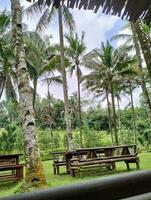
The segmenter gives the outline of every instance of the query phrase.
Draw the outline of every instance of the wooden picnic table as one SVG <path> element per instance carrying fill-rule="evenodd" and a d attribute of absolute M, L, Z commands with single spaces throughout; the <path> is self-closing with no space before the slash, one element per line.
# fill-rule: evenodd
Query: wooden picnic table
<path fill-rule="evenodd" d="M 66 170 L 69 175 L 70 173 L 70 160 L 73 159 L 75 158 L 73 157 L 77 157 L 78 159 L 82 159 L 84 155 L 85 156 L 86 156 L 87 159 L 92 158 L 97 158 L 97 153 L 103 153 L 107 156 L 111 156 L 112 155 L 115 148 L 116 147 L 95 147 L 91 148 L 81 148 L 74 151 L 70 151 L 66 152 L 65 156 L 66 158 Z"/>
<path fill-rule="evenodd" d="M 15 164 L 19 164 L 19 157 L 24 154 L 11 154 L 9 155 L 0 155 L 0 164 L 7 162 L 14 163 Z"/>
<path fill-rule="evenodd" d="M 1 170 L 0 179 L 1 181 L 12 180 L 19 180 L 23 178 L 23 164 L 20 164 L 19 161 L 19 157 L 24 154 L 12 154 L 8 155 L 0 155 L 0 172 Z M 9 172 L 10 170 L 11 174 L 7 172 Z"/>
<path fill-rule="evenodd" d="M 116 147 L 95 147 L 93 148 L 85 148 L 77 149 L 77 151 L 79 155 L 83 152 L 86 152 L 87 154 L 87 159 L 90 158 L 96 158 L 98 157 L 97 154 L 104 154 L 106 156 L 112 156 Z"/>
<path fill-rule="evenodd" d="M 127 155 L 131 154 L 130 152 L 130 148 L 133 148 L 133 151 L 136 152 L 136 145 L 134 144 L 132 145 L 126 145 L 116 146 L 102 147 L 98 147 L 86 148 L 82 148 L 75 150 L 77 151 L 79 155 L 83 152 L 87 152 L 87 158 L 96 158 L 98 157 L 97 154 L 101 153 L 105 155 L 106 156 L 113 156 L 115 152 L 115 150 L 121 149 L 121 155 Z"/>
<path fill-rule="evenodd" d="M 52 152 L 53 158 L 54 156 L 53 162 L 54 171 L 55 175 L 57 170 L 57 174 L 59 174 L 59 167 L 65 165 L 67 173 L 70 174 L 71 162 L 76 161 L 77 159 L 82 161 L 83 160 L 92 159 L 105 158 L 103 159 L 115 157 L 117 155 L 124 156 L 128 155 L 127 156 L 131 155 L 131 153 L 130 149 L 133 148 L 133 155 L 135 154 L 136 156 L 137 152 L 136 149 L 136 145 L 122 145 L 120 146 L 115 146 L 101 147 L 83 148 L 78 149 L 73 151 L 61 152 Z M 112 162 L 111 165 L 107 165 L 108 170 L 109 169 L 112 167 L 112 169 L 115 169 L 116 167 L 114 162 Z M 60 156 L 60 155 L 64 157 L 65 158 L 60 160 L 56 158 L 58 157 L 56 156 Z"/>
<path fill-rule="evenodd" d="M 109 158 L 110 159 L 117 157 L 115 161 L 118 159 L 120 160 L 121 155 L 123 159 L 123 157 L 136 156 L 137 154 L 137 147 L 134 143 L 133 145 L 125 145 L 117 146 L 101 147 L 83 148 L 78 149 L 74 151 L 70 151 L 66 153 L 66 165 L 67 173 L 69 174 L 71 170 L 70 171 L 71 166 L 71 162 L 73 163 L 75 156 L 81 162 L 88 160 L 91 162 L 90 160 L 99 159 L 101 158 L 101 160 L 103 159 L 105 160 Z M 109 169 L 114 169 L 116 168 L 114 160 L 110 163 L 112 164 L 108 164 L 105 166 Z M 127 168 L 129 168 L 128 162 L 127 164 Z M 132 148 L 132 152 L 131 150 Z M 128 159 L 127 157 L 126 159 Z M 97 162 L 96 160 L 95 162 Z M 75 160 L 76 162 L 76 159 Z"/>

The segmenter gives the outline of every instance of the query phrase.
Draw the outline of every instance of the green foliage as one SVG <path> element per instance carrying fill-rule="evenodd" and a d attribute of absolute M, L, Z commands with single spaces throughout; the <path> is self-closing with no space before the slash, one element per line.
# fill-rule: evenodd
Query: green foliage
<path fill-rule="evenodd" d="M 101 130 L 108 130 L 109 128 L 108 120 L 109 122 L 107 110 L 104 109 L 104 110 L 101 108 L 91 108 L 87 111 L 86 116 L 86 118 L 88 122 L 90 127 L 92 128 L 92 127 L 96 130 L 100 131 Z"/>
<path fill-rule="evenodd" d="M 131 129 L 129 128 L 122 127 L 120 131 L 118 132 L 120 144 L 124 145 L 125 144 L 134 144 L 134 142 L 133 133 Z"/>
<path fill-rule="evenodd" d="M 23 133 L 22 128 L 20 126 L 16 126 L 16 128 L 14 132 L 16 136 L 15 137 L 14 150 L 18 153 L 24 153 L 24 146 Z"/>
<path fill-rule="evenodd" d="M 112 145 L 111 139 L 109 134 L 107 133 L 109 132 L 103 131 L 97 131 L 93 128 L 89 128 L 88 124 L 86 122 L 83 127 L 84 144 L 85 147 L 91 147 L 104 146 L 108 146 Z"/>
<path fill-rule="evenodd" d="M 15 145 L 16 139 L 16 135 L 15 131 L 16 127 L 13 125 L 8 125 L 6 128 L 1 130 L 0 135 L 0 151 L 4 154 L 13 152 Z"/>
<path fill-rule="evenodd" d="M 6 128 L 8 124 L 12 123 L 17 124 L 19 125 L 21 122 L 19 112 L 19 104 L 16 102 L 8 100 L 0 102 L 0 127 Z"/>
<path fill-rule="evenodd" d="M 49 100 L 51 104 L 51 110 L 53 117 L 53 125 L 52 125 L 54 129 L 65 129 L 64 109 L 64 104 L 62 100 L 56 99 L 51 96 L 51 99 L 43 99 L 37 98 L 36 103 L 36 107 L 35 105 L 36 111 L 36 120 L 39 127 L 44 128 L 49 127 L 47 120 L 48 121 L 49 121 L 48 118 L 50 118 L 49 107 Z"/>
<path fill-rule="evenodd" d="M 51 103 L 51 107 L 53 112 L 53 118 L 54 122 L 51 130 L 46 121 L 45 117 L 49 115 L 48 104 L 48 99 L 43 99 L 37 98 L 36 105 L 36 118 L 37 130 L 36 128 L 41 155 L 43 160 L 47 160 L 50 159 L 50 153 L 52 149 L 52 144 L 55 151 L 59 150 L 63 151 L 67 149 L 67 135 L 65 129 L 64 105 L 62 100 L 58 100 L 53 97 L 50 98 Z M 108 122 L 108 118 L 107 109 L 103 109 L 99 106 L 96 106 L 96 108 L 91 108 L 84 112 L 82 112 L 84 122 L 83 127 L 83 141 L 84 147 L 104 146 L 108 146 L 112 145 L 111 140 L 111 136 L 109 132 Z M 16 153 L 23 152 L 24 148 L 23 136 L 21 126 L 20 127 L 21 122 L 19 116 L 19 105 L 14 102 L 10 101 L 4 101 L 0 103 L 0 126 L 5 133 L 1 134 L 3 137 L 2 141 L 6 137 L 10 138 L 2 143 L 1 152 L 9 145 L 9 153 L 18 152 Z M 151 132 L 147 116 L 147 111 L 143 108 L 135 108 L 136 121 L 138 144 L 140 149 L 144 151 L 150 150 L 151 138 Z M 119 144 L 132 144 L 134 140 L 133 139 L 132 112 L 131 108 L 127 108 L 120 111 L 121 127 L 118 131 L 119 139 Z M 77 129 L 77 102 L 74 94 L 70 99 L 70 106 L 72 113 L 73 137 L 73 141 L 76 149 L 80 147 L 80 132 L 78 127 Z M 8 124 L 15 124 L 16 129 L 12 132 L 7 132 Z M 15 135 L 15 139 L 12 146 L 12 141 Z"/>

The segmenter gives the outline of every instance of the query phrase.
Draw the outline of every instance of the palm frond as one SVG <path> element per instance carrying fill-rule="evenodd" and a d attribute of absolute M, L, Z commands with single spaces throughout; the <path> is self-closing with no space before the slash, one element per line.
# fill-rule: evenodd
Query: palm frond
<path fill-rule="evenodd" d="M 67 27 L 69 27 L 69 28 L 72 33 L 75 29 L 75 22 L 72 15 L 70 11 L 66 6 L 67 5 L 63 4 L 62 8 L 64 9 L 62 9 L 63 13 L 64 22 Z"/>
<path fill-rule="evenodd" d="M 116 40 L 126 40 L 132 38 L 132 34 L 128 34 L 122 33 L 124 34 L 120 34 L 114 35 L 111 39 L 111 41 Z"/>
<path fill-rule="evenodd" d="M 35 2 L 26 8 L 24 9 L 22 13 L 24 14 L 22 15 L 27 15 L 27 17 L 35 14 L 40 14 L 44 12 L 47 8 L 47 5 L 45 4 L 39 4 L 37 0 L 36 2 Z"/>
<path fill-rule="evenodd" d="M 40 33 L 46 29 L 48 25 L 49 23 L 50 25 L 50 19 L 49 21 L 50 15 L 50 10 L 48 7 L 43 13 L 40 18 L 36 26 L 36 32 Z"/>

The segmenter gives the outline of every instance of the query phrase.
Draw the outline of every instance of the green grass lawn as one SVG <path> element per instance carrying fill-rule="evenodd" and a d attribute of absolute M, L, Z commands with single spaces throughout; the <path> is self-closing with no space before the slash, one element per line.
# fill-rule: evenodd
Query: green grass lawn
<path fill-rule="evenodd" d="M 79 182 L 87 181 L 91 179 L 98 178 L 102 178 L 109 175 L 114 175 L 114 174 L 127 172 L 126 167 L 126 165 L 122 162 L 117 164 L 117 169 L 114 171 L 107 171 L 106 169 L 98 171 L 94 174 L 94 170 L 89 172 L 90 173 L 83 172 L 79 174 L 76 175 L 76 177 L 72 177 L 66 174 L 65 168 L 62 167 L 60 171 L 60 174 L 62 175 L 54 175 L 53 173 L 52 162 L 50 161 L 46 161 L 44 162 L 43 162 L 45 173 L 47 179 L 48 187 L 55 187 L 59 186 L 66 185 Z M 5 183 L 0 183 L 0 197 L 9 195 L 14 194 L 14 192 L 19 185 L 19 183 L 9 183 L 3 184 Z M 144 169 L 151 169 L 151 153 L 143 153 L 139 155 L 140 159 L 140 166 L 141 170 Z M 130 164 L 130 166 L 132 170 L 130 171 L 134 171 L 136 169 L 136 165 L 134 164 Z"/>

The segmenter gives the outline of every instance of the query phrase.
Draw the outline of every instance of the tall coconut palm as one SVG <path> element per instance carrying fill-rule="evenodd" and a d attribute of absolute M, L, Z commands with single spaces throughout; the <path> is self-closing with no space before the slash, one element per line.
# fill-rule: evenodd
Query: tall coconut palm
<path fill-rule="evenodd" d="M 135 24 L 133 25 L 135 25 L 135 29 L 138 36 L 138 39 L 140 43 L 144 57 L 147 67 L 150 79 L 151 79 L 151 55 L 150 57 L 151 53 L 151 49 L 150 47 L 151 43 L 149 35 L 147 34 L 143 28 L 143 24 L 141 20 L 137 20 Z"/>
<path fill-rule="evenodd" d="M 111 136 L 112 143 L 114 146 L 114 139 L 112 127 L 112 115 L 110 106 L 109 93 L 109 89 L 107 83 L 104 81 L 102 81 L 101 74 L 101 72 L 99 68 L 97 68 L 95 69 L 87 75 L 82 76 L 81 80 L 83 84 L 84 89 L 86 89 L 94 93 L 95 95 L 95 97 L 102 97 L 102 98 L 101 102 L 105 100 L 106 98 L 107 104 L 108 113 L 109 125 L 109 129 Z"/>
<path fill-rule="evenodd" d="M 66 72 L 65 68 L 64 51 L 64 44 L 63 33 L 62 16 L 62 9 L 61 4 L 58 9 L 58 13 L 59 29 L 60 44 L 61 52 L 60 50 L 61 60 L 61 71 L 63 83 L 63 87 L 65 110 L 66 125 L 68 137 L 68 150 L 72 150 L 74 149 L 73 140 L 72 131 L 71 116 L 69 104 L 68 94 L 67 85 Z"/>
<path fill-rule="evenodd" d="M 151 120 L 151 100 L 149 96 L 149 92 L 148 92 L 145 79 L 144 74 L 142 61 L 141 54 L 141 48 L 140 44 L 136 30 L 135 23 L 131 22 L 131 28 L 133 35 L 133 39 L 135 47 L 137 57 L 138 61 L 138 63 L 140 74 L 141 83 L 143 94 L 147 103 L 149 110 L 150 122 Z"/>
<path fill-rule="evenodd" d="M 100 49 L 96 49 L 86 55 L 84 61 L 85 65 L 90 67 L 96 69 L 100 70 L 100 77 L 107 86 L 108 89 L 111 95 L 112 108 L 113 118 L 113 122 L 112 120 L 115 137 L 115 142 L 117 146 L 119 143 L 118 139 L 117 126 L 116 116 L 115 103 L 115 99 L 117 84 L 119 84 L 121 80 L 125 75 L 133 73 L 132 72 L 130 65 L 134 63 L 134 59 L 128 56 L 126 51 L 123 49 L 115 49 L 109 44 L 108 40 L 106 44 L 102 43 L 102 45 Z"/>
<path fill-rule="evenodd" d="M 58 14 L 59 32 L 60 43 L 60 47 L 61 65 L 61 70 L 63 85 L 64 100 L 65 110 L 66 126 L 68 138 L 68 149 L 71 150 L 74 148 L 73 143 L 72 129 L 71 122 L 71 116 L 69 107 L 68 92 L 67 85 L 66 72 L 64 62 L 64 50 L 63 23 L 63 18 L 64 16 L 64 21 L 69 27 L 69 29 L 71 33 L 74 28 L 74 21 L 70 12 L 67 8 L 64 3 L 60 4 L 57 10 L 55 6 L 50 6 L 52 2 L 51 1 L 48 8 L 44 9 L 44 11 L 37 25 L 37 31 L 41 30 L 48 25 L 54 16 L 56 16 L 56 14 Z M 39 6 L 38 2 L 35 2 L 34 4 L 29 7 L 26 11 L 31 13 L 32 12 L 38 9 L 39 11 Z"/>
<path fill-rule="evenodd" d="M 129 91 L 131 100 L 131 104 L 133 119 L 133 130 L 134 140 L 134 144 L 137 144 L 137 137 L 136 126 L 136 122 L 135 111 L 134 107 L 133 92 L 132 83 L 133 82 L 129 81 Z"/>
<path fill-rule="evenodd" d="M 54 116 L 53 118 L 53 112 L 51 103 L 52 103 L 51 101 L 52 97 L 50 93 L 50 88 L 51 84 L 55 83 L 56 84 L 60 84 L 58 85 L 62 84 L 62 81 L 60 76 L 55 76 L 54 73 L 50 72 L 46 72 L 46 73 L 43 77 L 41 81 L 43 81 L 41 82 L 47 85 L 47 95 L 48 103 L 48 107 L 47 111 L 48 115 L 46 122 L 48 127 L 50 128 L 51 138 L 51 150 L 53 153 L 54 147 L 53 143 L 54 145 L 53 129 L 54 119 L 53 121 Z"/>
<path fill-rule="evenodd" d="M 25 55 L 25 52 L 23 42 L 22 25 L 21 10 L 20 1 L 18 0 L 11 0 L 12 22 L 12 33 L 13 41 L 14 53 L 16 61 L 15 65 L 16 67 L 18 82 L 19 95 L 19 99 L 21 110 L 21 114 L 23 130 L 24 142 L 25 149 L 26 167 L 26 182 L 30 184 L 31 186 L 36 187 L 43 187 L 46 185 L 46 181 L 42 164 L 39 151 L 38 144 L 36 137 L 35 130 L 35 120 L 33 107 L 32 102 L 32 93 L 30 85 L 29 80 Z"/>
<path fill-rule="evenodd" d="M 134 22 L 131 22 L 125 27 L 131 29 L 132 33 L 126 34 L 122 34 L 116 35 L 112 38 L 115 39 L 121 39 L 126 40 L 124 45 L 129 46 L 127 45 L 132 44 L 134 49 L 136 53 L 137 63 L 138 61 L 139 72 L 140 82 L 143 93 L 144 98 L 148 107 L 148 113 L 150 123 L 151 121 L 151 100 L 149 95 L 149 91 L 148 91 L 146 83 L 144 70 L 142 56 L 140 43 L 138 37 L 136 30 L 136 27 Z M 150 27 L 147 28 L 147 25 L 143 25 L 143 30 L 145 31 L 146 35 L 149 35 L 150 29 Z"/>
<path fill-rule="evenodd" d="M 54 56 L 50 57 L 49 54 L 50 48 L 47 43 L 43 40 L 41 38 L 36 32 L 25 32 L 24 35 L 24 41 L 26 56 L 27 66 L 30 77 L 33 82 L 33 107 L 35 106 L 35 102 L 37 93 L 37 86 L 39 78 L 47 71 L 52 70 L 51 65 L 51 58 Z"/>
<path fill-rule="evenodd" d="M 12 52 L 11 43 L 11 37 L 9 33 L 9 31 L 11 23 L 10 15 L 5 10 L 0 13 L 0 100 L 1 98 L 3 93 L 5 92 L 5 95 L 7 99 L 15 100 L 16 101 L 17 96 L 16 92 L 14 88 L 16 86 L 16 82 L 15 71 L 14 67 L 13 67 L 15 63 L 14 56 Z"/>
<path fill-rule="evenodd" d="M 118 130 L 120 134 L 121 128 L 121 116 L 120 109 L 121 111 L 120 106 L 120 96 L 118 94 L 116 97 L 117 101 L 118 113 Z"/>
<path fill-rule="evenodd" d="M 136 27 L 135 23 L 131 22 L 131 27 L 133 35 L 133 39 L 135 46 L 136 54 L 137 54 L 140 73 L 141 85 L 143 93 L 146 103 L 148 107 L 148 113 L 150 124 L 151 122 L 151 101 L 148 90 L 147 88 L 145 79 L 144 74 L 142 63 L 141 55 L 141 51 L 140 51 L 142 44 L 140 47 L 140 43 L 136 29 Z"/>
<path fill-rule="evenodd" d="M 83 31 L 81 38 L 78 38 L 78 37 L 77 33 L 69 35 L 65 35 L 67 36 L 65 37 L 68 43 L 67 51 L 66 49 L 67 54 L 71 60 L 73 64 L 71 68 L 70 66 L 70 74 L 72 75 L 74 70 L 76 70 L 77 80 L 78 102 L 78 113 L 80 134 L 80 144 L 81 148 L 83 146 L 82 131 L 82 123 L 81 106 L 81 92 L 80 87 L 82 71 L 81 71 L 80 67 L 82 59 L 82 57 L 84 54 L 86 50 L 86 47 L 84 43 L 84 33 Z"/>
<path fill-rule="evenodd" d="M 125 77 L 124 81 L 123 79 L 123 91 L 129 95 L 130 97 L 130 102 L 132 113 L 132 125 L 134 144 L 137 144 L 137 134 L 136 119 L 135 109 L 134 102 L 134 97 L 133 92 L 138 86 L 139 85 L 138 82 L 137 78 L 139 73 L 138 72 L 134 70 L 133 73 L 133 75 L 128 77 Z"/>
<path fill-rule="evenodd" d="M 41 16 L 38 21 L 37 25 L 36 26 L 36 30 L 38 33 L 42 33 L 45 29 L 45 28 L 49 28 L 48 27 L 54 19 L 56 19 L 58 15 L 58 8 L 55 7 L 57 6 L 53 6 L 53 2 L 54 1 L 50 2 L 49 6 L 46 5 L 44 1 L 40 6 L 38 2 L 39 1 L 36 1 L 24 10 L 23 13 L 29 15 L 33 15 L 35 13 L 40 12 Z M 69 9 L 68 8 L 65 3 L 63 3 L 61 4 L 62 10 L 62 15 L 64 26 L 68 27 L 70 32 L 72 33 L 75 27 L 75 23 L 71 13 Z"/>

